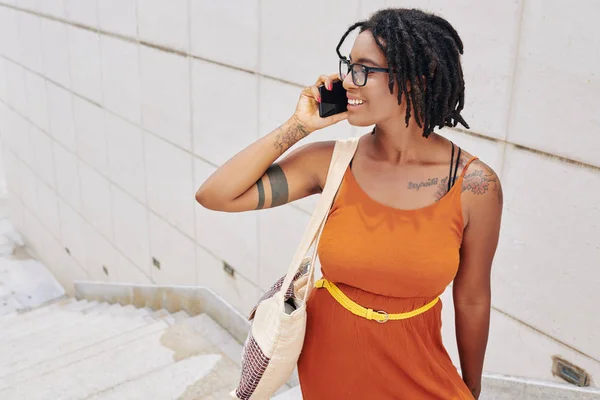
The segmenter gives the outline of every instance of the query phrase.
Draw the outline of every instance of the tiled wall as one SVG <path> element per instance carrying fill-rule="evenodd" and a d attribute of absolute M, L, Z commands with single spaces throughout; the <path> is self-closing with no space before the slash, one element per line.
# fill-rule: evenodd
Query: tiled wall
<path fill-rule="evenodd" d="M 315 204 L 314 198 L 259 213 L 226 214 L 209 211 L 193 203 L 195 190 L 218 165 L 290 117 L 302 86 L 313 83 L 317 76 L 338 69 L 334 49 L 342 32 L 354 21 L 383 6 L 415 6 L 441 13 L 455 25 L 465 42 L 464 68 L 467 82 L 467 102 L 464 115 L 472 127 L 469 133 L 445 129 L 440 132 L 479 156 L 500 174 L 506 194 L 502 234 L 493 271 L 493 316 L 486 371 L 551 380 L 551 355 L 562 355 L 600 379 L 600 319 L 598 312 L 600 277 L 600 147 L 598 105 L 600 98 L 599 68 L 600 28 L 595 22 L 600 5 L 590 0 L 569 4 L 560 1 L 384 0 L 306 1 L 294 4 L 276 0 L 213 1 L 203 0 L 0 0 L 0 124 L 12 219 L 29 243 L 67 288 L 77 279 L 168 284 L 207 284 L 239 310 L 246 312 L 264 289 L 284 272 Z M 445 294 L 444 338 L 452 356 L 457 361 L 452 325 L 452 306 L 449 291 Z M 365 132 L 342 123 L 307 138 L 312 141 L 355 135 Z M 223 271 L 223 260 L 236 270 L 233 279 Z"/>

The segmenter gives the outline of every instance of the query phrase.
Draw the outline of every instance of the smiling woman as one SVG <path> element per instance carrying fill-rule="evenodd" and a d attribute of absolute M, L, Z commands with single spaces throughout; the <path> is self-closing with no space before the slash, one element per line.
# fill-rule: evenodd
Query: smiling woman
<path fill-rule="evenodd" d="M 279 206 L 324 190 L 335 142 L 317 142 L 300 147 L 275 164 L 277 158 L 305 136 L 345 119 L 353 126 L 375 126 L 371 133 L 362 136 L 347 168 L 317 246 L 324 279 L 318 282 L 308 298 L 306 336 L 298 367 L 303 399 L 478 399 L 488 334 L 491 298 L 490 271 L 498 240 L 502 207 L 502 191 L 497 175 L 485 164 L 440 135 L 433 129 L 467 124 L 460 114 L 464 106 L 465 86 L 461 64 L 463 44 L 456 30 L 444 18 L 418 10 L 384 9 L 353 25 L 343 34 L 337 49 L 340 61 L 338 74 L 321 76 L 313 86 L 303 89 L 296 110 L 289 120 L 230 159 L 197 190 L 196 199 L 207 208 L 231 212 L 247 211 Z M 457 337 L 462 373 L 460 377 L 441 340 L 441 293 L 453 282 Z M 319 118 L 319 85 L 331 90 L 334 82 L 341 80 L 348 96 L 348 111 L 325 118 Z M 338 51 L 349 33 L 358 28 L 360 32 L 347 59 Z"/>

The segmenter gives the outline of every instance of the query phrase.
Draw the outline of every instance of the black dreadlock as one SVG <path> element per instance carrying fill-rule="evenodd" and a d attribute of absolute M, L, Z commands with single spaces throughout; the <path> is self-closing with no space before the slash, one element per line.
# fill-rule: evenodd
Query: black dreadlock
<path fill-rule="evenodd" d="M 359 26 L 361 33 L 369 29 L 374 37 L 377 45 L 385 55 L 390 69 L 389 78 L 389 90 L 393 93 L 394 81 L 399 85 L 398 104 L 401 104 L 403 94 L 406 101 L 406 126 L 408 126 L 412 108 L 418 126 L 423 128 L 423 136 L 428 137 L 436 126 L 440 128 L 447 126 L 457 127 L 458 122 L 468 129 L 469 126 L 460 114 L 464 105 L 464 91 L 465 87 L 460 59 L 463 52 L 463 44 L 458 34 L 448 21 L 438 16 L 415 9 L 384 9 L 372 15 L 369 19 L 353 24 L 342 37 L 336 49 L 338 56 L 344 58 L 340 53 L 340 48 L 348 35 Z M 410 93 L 405 82 L 410 82 Z"/>

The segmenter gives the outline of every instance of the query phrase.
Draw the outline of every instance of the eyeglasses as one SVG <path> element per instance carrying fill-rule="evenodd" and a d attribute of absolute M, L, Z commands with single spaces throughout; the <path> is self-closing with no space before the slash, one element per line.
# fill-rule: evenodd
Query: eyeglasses
<path fill-rule="evenodd" d="M 350 72 L 351 73 L 353 82 L 355 85 L 360 87 L 366 85 L 369 73 L 374 72 L 389 72 L 389 68 L 381 68 L 371 67 L 361 64 L 351 64 L 350 61 L 344 58 L 340 58 L 339 65 L 339 75 L 342 82 Z"/>

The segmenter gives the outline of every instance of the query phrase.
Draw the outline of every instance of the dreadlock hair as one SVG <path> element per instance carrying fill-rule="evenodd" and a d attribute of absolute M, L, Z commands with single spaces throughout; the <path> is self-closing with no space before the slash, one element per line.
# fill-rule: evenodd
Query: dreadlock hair
<path fill-rule="evenodd" d="M 360 26 L 360 33 L 370 30 L 377 45 L 386 56 L 389 69 L 389 89 L 392 94 L 395 81 L 399 85 L 398 104 L 401 104 L 403 94 L 406 101 L 406 126 L 408 126 L 412 108 L 418 126 L 423 128 L 423 136 L 427 138 L 436 126 L 440 128 L 447 126 L 457 127 L 458 122 L 468 130 L 469 126 L 460 114 L 464 105 L 464 91 L 465 87 L 460 59 L 463 52 L 463 44 L 457 32 L 448 21 L 438 16 L 415 9 L 401 9 L 392 8 L 379 11 L 366 20 L 353 24 L 342 37 L 336 49 L 338 56 L 344 58 L 340 53 L 340 48 L 348 35 Z M 410 82 L 410 91 L 407 86 L 406 82 Z"/>

